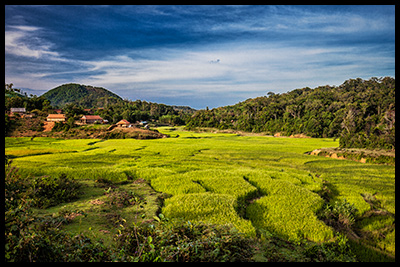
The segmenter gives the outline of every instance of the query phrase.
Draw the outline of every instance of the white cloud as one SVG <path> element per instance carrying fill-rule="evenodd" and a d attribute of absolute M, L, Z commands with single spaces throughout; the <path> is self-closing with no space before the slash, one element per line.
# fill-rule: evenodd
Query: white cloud
<path fill-rule="evenodd" d="M 127 89 L 132 88 L 143 88 L 161 91 L 165 93 L 166 91 L 183 94 L 185 90 L 189 92 L 210 92 L 217 91 L 230 93 L 251 92 L 261 95 L 265 94 L 266 90 L 276 90 L 286 91 L 302 86 L 301 81 L 309 81 L 304 86 L 325 84 L 337 76 L 338 70 L 337 68 L 330 78 L 329 73 L 335 66 L 323 65 L 326 59 L 339 60 L 342 53 L 349 59 L 349 50 L 345 48 L 323 49 L 317 49 L 305 47 L 273 46 L 241 44 L 234 47 L 221 46 L 213 49 L 196 51 L 161 49 L 156 53 L 152 52 L 152 57 L 137 59 L 125 55 L 96 61 L 87 61 L 90 71 L 94 71 L 98 74 L 88 76 L 84 81 L 85 83 L 99 85 L 111 88 Z M 220 59 L 219 64 L 209 64 L 216 59 Z M 143 51 L 143 55 L 149 55 L 148 51 Z M 344 73 L 347 68 L 341 67 Z"/>
<path fill-rule="evenodd" d="M 5 30 L 5 52 L 13 55 L 34 58 L 38 59 L 44 56 L 49 56 L 53 58 L 59 57 L 58 53 L 50 50 L 50 44 L 46 44 L 43 40 L 36 36 L 36 32 L 41 29 L 37 27 L 27 26 L 10 26 L 11 30 Z"/>
<path fill-rule="evenodd" d="M 249 45 L 240 45 L 230 48 L 223 46 L 209 50 L 190 51 L 161 49 L 152 57 L 144 59 L 135 59 L 125 55 L 97 61 L 89 61 L 85 63 L 91 66 L 90 71 L 95 71 L 99 74 L 92 75 L 87 78 L 88 82 L 113 85 L 132 84 L 138 83 L 142 84 L 146 83 L 151 84 L 173 83 L 177 85 L 182 84 L 191 84 L 198 87 L 207 84 L 224 84 L 228 86 L 244 84 L 256 84 L 260 83 L 267 84 L 274 80 L 285 80 L 314 78 L 319 74 L 325 78 L 334 65 L 340 65 L 341 61 L 359 63 L 362 58 L 357 56 L 351 48 L 318 48 L 281 46 Z M 216 64 L 209 64 L 217 59 L 221 60 Z M 330 66 L 329 62 L 337 63 Z"/>

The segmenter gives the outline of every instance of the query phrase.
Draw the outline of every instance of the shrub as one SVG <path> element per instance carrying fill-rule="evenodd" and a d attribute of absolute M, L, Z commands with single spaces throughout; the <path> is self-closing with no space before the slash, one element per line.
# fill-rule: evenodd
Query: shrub
<path fill-rule="evenodd" d="M 134 225 L 131 227 L 122 229 L 119 236 L 117 238 L 119 251 L 124 251 L 124 259 L 119 260 L 136 261 L 166 261 L 189 262 L 205 261 L 210 262 L 233 261 L 250 261 L 254 253 L 252 246 L 252 239 L 246 238 L 234 229 L 228 226 L 221 226 L 205 224 L 201 223 L 193 224 L 189 221 L 176 221 L 165 224 L 150 225 L 146 224 L 140 226 Z"/>
<path fill-rule="evenodd" d="M 81 184 L 72 179 L 68 178 L 65 174 L 61 174 L 59 178 L 56 178 L 48 176 L 37 177 L 33 179 L 32 184 L 33 187 L 30 195 L 33 200 L 36 207 L 43 208 L 47 208 L 58 204 L 64 202 L 68 202 L 79 197 Z"/>
<path fill-rule="evenodd" d="M 133 205 L 138 204 L 142 204 L 140 203 L 144 202 L 142 197 L 133 192 L 129 192 L 122 190 L 109 190 L 111 191 L 107 193 L 107 198 L 108 196 L 107 202 L 111 207 L 115 206 L 119 208 L 127 207 Z"/>
<path fill-rule="evenodd" d="M 354 204 L 350 203 L 345 199 L 341 200 L 337 200 L 332 204 L 325 204 L 325 206 L 320 213 L 320 217 L 326 221 L 330 225 L 336 225 L 338 224 L 346 227 L 350 227 L 354 224 L 356 216 L 358 211 Z"/>

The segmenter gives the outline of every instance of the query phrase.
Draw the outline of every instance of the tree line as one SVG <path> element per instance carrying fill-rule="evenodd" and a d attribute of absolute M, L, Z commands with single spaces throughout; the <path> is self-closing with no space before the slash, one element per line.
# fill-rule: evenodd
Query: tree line
<path fill-rule="evenodd" d="M 62 112 L 67 115 L 68 120 L 67 124 L 74 125 L 74 120 L 78 120 L 82 115 L 87 114 L 86 108 L 91 107 L 95 115 L 99 115 L 110 123 L 116 123 L 123 119 L 133 123 L 137 121 L 155 121 L 171 125 L 183 125 L 188 120 L 195 110 L 188 107 L 176 106 L 172 106 L 139 100 L 134 101 L 118 99 L 114 97 L 98 97 L 97 102 L 101 102 L 103 107 L 101 108 L 83 105 L 81 99 L 75 102 L 62 104 Z M 60 107 L 53 104 L 45 95 L 40 96 L 24 94 L 21 89 L 13 88 L 13 84 L 5 84 L 5 130 L 6 134 L 14 126 L 18 124 L 18 116 L 12 120 L 8 114 L 11 108 L 20 107 L 24 107 L 27 112 L 34 113 L 39 116 L 45 117 L 51 113 L 55 113 L 55 109 Z M 71 90 L 66 91 L 71 93 Z"/>
<path fill-rule="evenodd" d="M 220 129 L 231 129 L 259 133 L 274 134 L 279 132 L 284 135 L 303 134 L 313 137 L 332 137 L 339 138 L 340 147 L 395 149 L 395 79 L 390 77 L 379 78 L 373 77 L 367 81 L 360 78 L 346 80 L 341 86 L 320 86 L 313 89 L 307 87 L 280 94 L 270 92 L 265 96 L 246 100 L 235 105 L 197 111 L 187 122 L 187 129 L 193 129 L 200 127 L 212 127 Z"/>
<path fill-rule="evenodd" d="M 173 125 L 184 125 L 186 120 L 189 118 L 191 113 L 193 113 L 179 107 L 175 107 L 163 104 L 154 103 L 140 100 L 133 101 L 127 100 L 119 101 L 117 103 L 109 104 L 102 109 L 99 110 L 95 113 L 99 115 L 104 119 L 107 119 L 111 123 L 115 123 L 123 119 L 124 119 L 130 122 L 143 121 L 147 121 L 152 120 Z"/>

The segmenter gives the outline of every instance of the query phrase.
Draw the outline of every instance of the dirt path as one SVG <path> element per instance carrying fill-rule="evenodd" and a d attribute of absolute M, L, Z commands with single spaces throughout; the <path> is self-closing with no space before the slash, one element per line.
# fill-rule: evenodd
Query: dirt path
<path fill-rule="evenodd" d="M 55 122 L 49 122 L 45 121 L 44 124 L 44 128 L 43 132 L 48 132 L 52 130 L 55 124 Z"/>

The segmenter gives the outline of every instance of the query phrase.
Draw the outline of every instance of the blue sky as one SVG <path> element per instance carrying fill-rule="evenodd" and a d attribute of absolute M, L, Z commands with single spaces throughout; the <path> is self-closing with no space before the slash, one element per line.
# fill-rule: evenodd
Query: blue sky
<path fill-rule="evenodd" d="M 339 85 L 349 78 L 395 77 L 395 6 L 217 6 L 5 6 L 5 82 L 14 84 L 14 88 L 24 88 L 29 93 L 39 95 L 59 85 L 70 82 L 104 87 L 127 99 L 134 100 L 138 99 L 172 105 L 187 105 L 198 109 L 215 107 L 234 104 L 252 97 L 263 96 L 269 92 L 282 93 L 307 86 L 313 88 L 320 85 Z"/>

